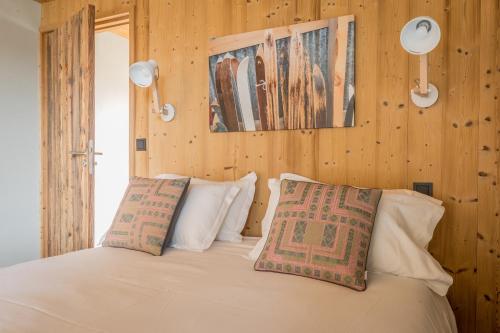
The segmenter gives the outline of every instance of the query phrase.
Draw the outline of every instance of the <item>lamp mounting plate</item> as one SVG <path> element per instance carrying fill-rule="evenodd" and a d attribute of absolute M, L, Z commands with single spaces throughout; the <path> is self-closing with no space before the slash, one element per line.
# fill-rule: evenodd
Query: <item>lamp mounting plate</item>
<path fill-rule="evenodd" d="M 162 106 L 161 113 L 161 119 L 166 122 L 169 122 L 173 120 L 175 116 L 175 107 L 171 104 L 165 104 Z"/>
<path fill-rule="evenodd" d="M 437 100 L 439 95 L 439 92 L 436 86 L 430 83 L 428 83 L 428 90 L 427 94 L 423 95 L 419 93 L 419 87 L 412 89 L 410 94 L 411 96 L 412 102 L 417 106 L 421 108 L 426 108 L 431 106 L 436 103 Z"/>

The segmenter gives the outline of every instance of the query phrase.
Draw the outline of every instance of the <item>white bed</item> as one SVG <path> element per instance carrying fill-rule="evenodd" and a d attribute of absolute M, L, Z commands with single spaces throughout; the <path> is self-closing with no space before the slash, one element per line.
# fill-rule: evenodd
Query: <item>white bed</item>
<path fill-rule="evenodd" d="M 369 274 L 367 291 L 359 292 L 329 283 L 290 275 L 253 271 L 253 262 L 244 258 L 257 239 L 245 238 L 242 244 L 215 242 L 208 251 L 201 254 L 168 248 L 163 256 L 157 257 L 141 252 L 115 248 L 97 248 L 0 269 L 0 332 L 220 332 L 426 332 L 456 332 L 455 320 L 448 301 L 429 290 L 422 281 L 379 274 Z"/>

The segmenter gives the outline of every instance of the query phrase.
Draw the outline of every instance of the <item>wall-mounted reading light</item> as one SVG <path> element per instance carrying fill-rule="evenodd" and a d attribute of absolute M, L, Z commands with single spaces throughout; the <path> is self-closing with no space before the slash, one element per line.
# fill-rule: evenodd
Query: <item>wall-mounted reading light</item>
<path fill-rule="evenodd" d="M 400 41 L 403 48 L 411 54 L 420 56 L 420 78 L 417 84 L 417 87 L 411 90 L 411 98 L 414 104 L 420 107 L 429 107 L 437 101 L 439 93 L 436 86 L 428 82 L 428 77 L 427 73 L 428 67 L 428 58 L 427 54 L 435 48 L 439 43 L 441 35 L 440 27 L 434 19 L 424 16 L 411 19 L 403 28 L 400 35 Z"/>
<path fill-rule="evenodd" d="M 172 104 L 166 104 L 162 105 L 160 102 L 160 98 L 157 87 L 157 82 L 159 75 L 159 71 L 157 62 L 153 60 L 149 60 L 147 61 L 143 61 L 137 62 L 131 65 L 129 69 L 129 74 L 130 78 L 134 84 L 140 87 L 148 87 L 153 85 L 153 94 L 154 112 L 159 112 L 161 116 L 161 119 L 167 122 L 171 121 L 175 115 L 175 109 Z"/>

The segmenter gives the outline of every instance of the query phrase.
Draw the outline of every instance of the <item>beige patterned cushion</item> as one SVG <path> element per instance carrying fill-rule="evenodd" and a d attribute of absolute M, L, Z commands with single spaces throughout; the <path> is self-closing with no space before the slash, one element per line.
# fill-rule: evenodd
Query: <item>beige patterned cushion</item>
<path fill-rule="evenodd" d="M 254 266 L 256 270 L 278 272 L 303 276 L 335 283 L 357 290 L 366 289 L 365 270 L 370 240 L 378 204 L 382 191 L 374 189 L 359 189 L 344 185 L 339 186 L 289 180 L 282 180 L 281 185 L 280 198 L 265 246 Z"/>
<path fill-rule="evenodd" d="M 131 179 L 111 227 L 107 233 L 103 246 L 124 248 L 146 252 L 155 255 L 161 255 L 164 245 L 168 245 L 173 233 L 176 220 L 182 205 L 184 195 L 189 184 L 190 178 L 173 180 L 159 179 L 152 179 L 135 177 Z"/>

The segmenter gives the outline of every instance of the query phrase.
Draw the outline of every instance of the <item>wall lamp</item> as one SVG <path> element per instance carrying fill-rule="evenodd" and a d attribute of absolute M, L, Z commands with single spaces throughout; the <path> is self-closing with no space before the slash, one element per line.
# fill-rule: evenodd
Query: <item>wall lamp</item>
<path fill-rule="evenodd" d="M 428 82 L 428 53 L 432 51 L 439 43 L 441 36 L 440 28 L 436 21 L 430 17 L 422 16 L 410 20 L 403 28 L 400 35 L 400 41 L 403 48 L 409 53 L 420 57 L 420 77 L 415 88 L 411 90 L 410 94 L 413 102 L 416 106 L 424 108 L 432 106 L 437 101 L 439 94 L 438 90 L 436 86 Z"/>
<path fill-rule="evenodd" d="M 157 82 L 159 75 L 159 70 L 157 62 L 154 60 L 150 60 L 146 61 L 142 61 L 132 64 L 129 69 L 129 75 L 132 82 L 139 87 L 148 87 L 153 85 L 153 93 L 154 113 L 159 112 L 162 120 L 168 122 L 172 120 L 175 116 L 175 107 L 171 104 L 161 104 L 157 86 Z"/>

